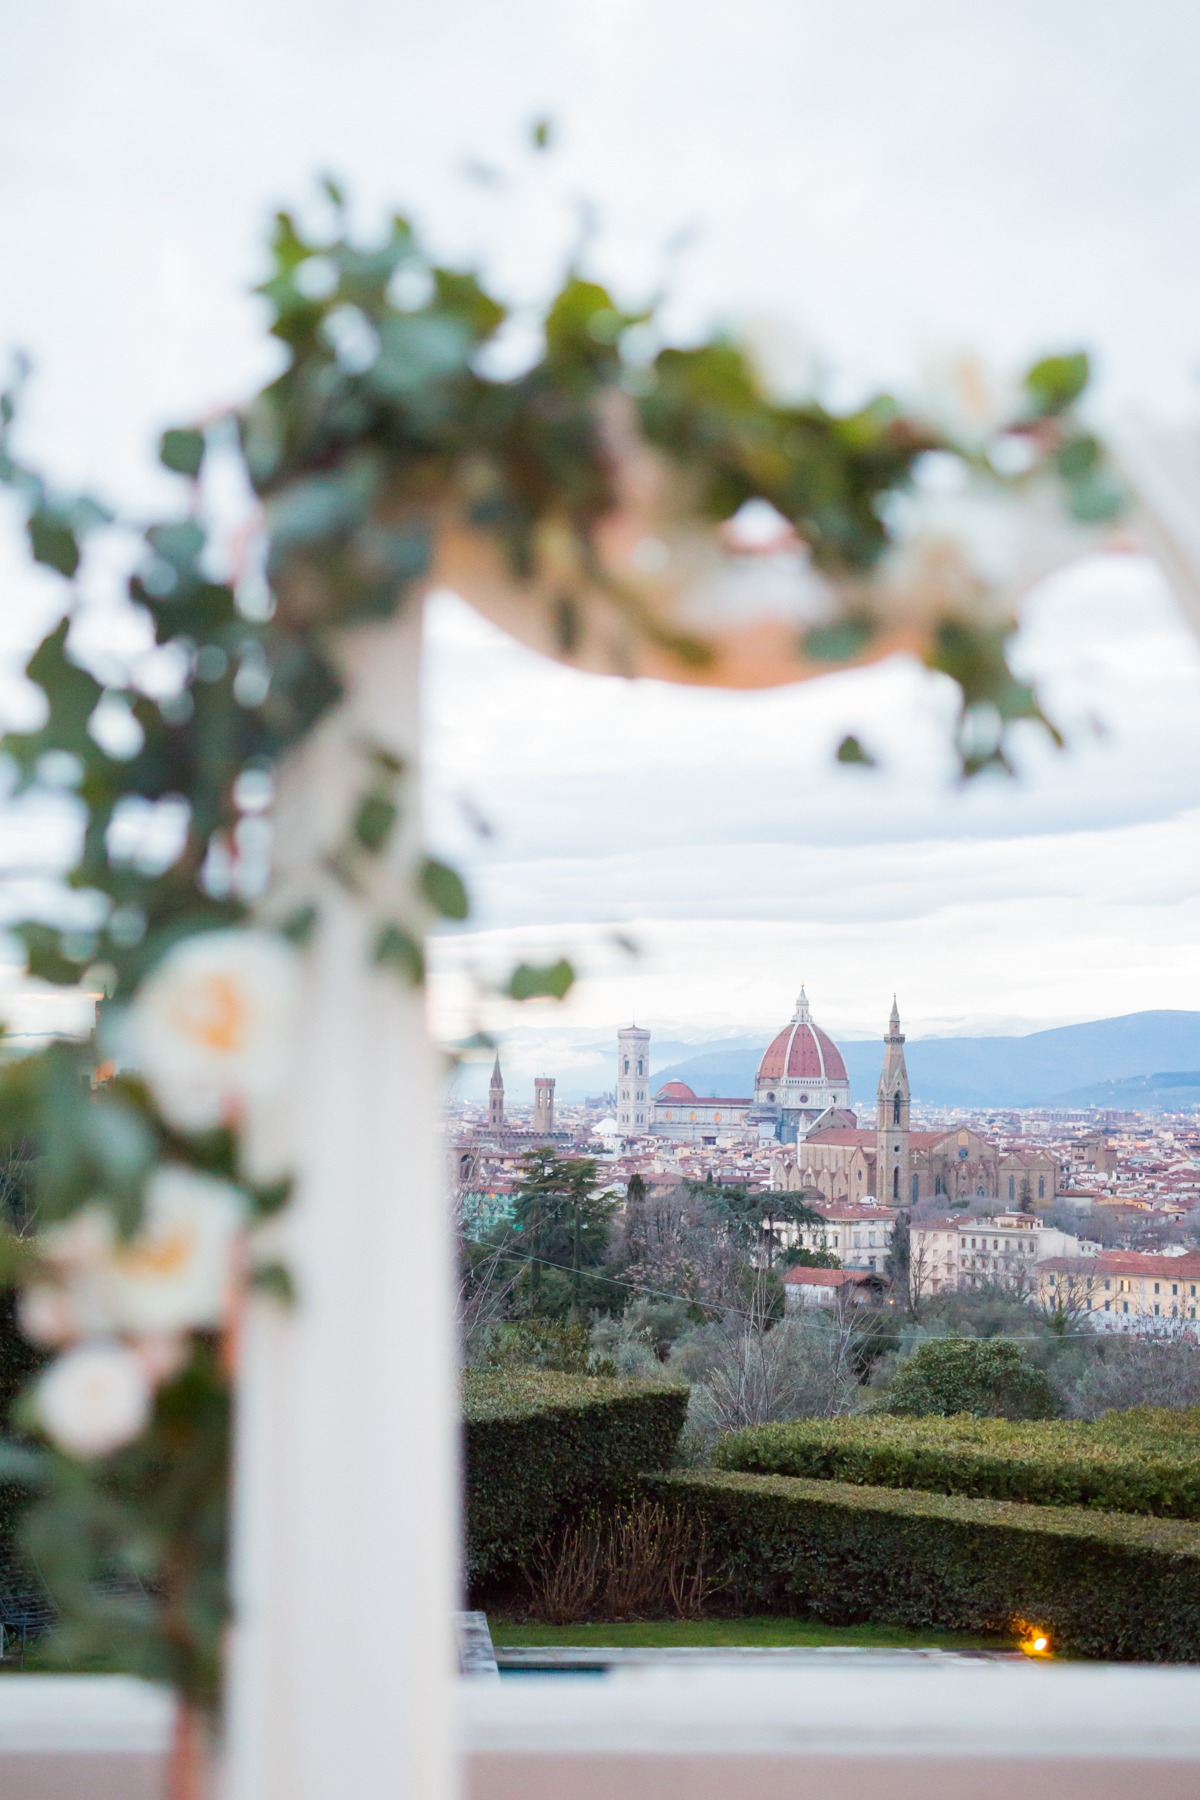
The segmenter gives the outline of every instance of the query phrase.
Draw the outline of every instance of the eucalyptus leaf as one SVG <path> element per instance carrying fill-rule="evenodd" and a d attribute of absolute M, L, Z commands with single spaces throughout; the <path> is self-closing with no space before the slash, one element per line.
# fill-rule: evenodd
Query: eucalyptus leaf
<path fill-rule="evenodd" d="M 31 550 L 35 561 L 54 568 L 64 576 L 71 577 L 76 573 L 80 562 L 80 548 L 73 528 L 69 521 L 59 514 L 39 509 L 31 513 L 28 523 L 28 532 Z"/>
<path fill-rule="evenodd" d="M 568 960 L 561 959 L 552 965 L 540 966 L 521 963 L 512 972 L 505 991 L 510 998 L 519 1001 L 541 998 L 564 999 L 576 979 L 574 968 Z"/>
<path fill-rule="evenodd" d="M 357 807 L 352 824 L 353 835 L 359 846 L 369 854 L 376 855 L 384 849 L 394 829 L 398 813 L 397 803 L 391 795 L 379 790 L 373 790 L 364 796 Z"/>
<path fill-rule="evenodd" d="M 197 428 L 173 428 L 165 431 L 160 438 L 159 457 L 164 466 L 174 472 L 193 478 L 200 474 L 205 452 L 205 435 Z"/>
<path fill-rule="evenodd" d="M 435 859 L 426 858 L 421 865 L 420 884 L 426 898 L 437 913 L 444 918 L 459 921 L 466 919 L 470 911 L 468 894 L 461 877 L 453 868 Z"/>
<path fill-rule="evenodd" d="M 414 986 L 422 985 L 425 977 L 425 962 L 423 949 L 418 939 L 403 927 L 394 923 L 388 923 L 381 928 L 376 938 L 373 951 L 373 960 L 381 966 L 390 967 L 405 975 Z"/>

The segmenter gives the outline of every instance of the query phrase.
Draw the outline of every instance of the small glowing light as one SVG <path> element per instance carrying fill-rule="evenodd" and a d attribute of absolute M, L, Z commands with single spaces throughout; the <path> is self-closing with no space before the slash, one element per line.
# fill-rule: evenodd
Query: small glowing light
<path fill-rule="evenodd" d="M 1047 1629 L 1022 1619 L 1015 1619 L 1013 1625 L 1018 1647 L 1028 1657 L 1048 1657 L 1053 1655 L 1050 1635 Z"/>

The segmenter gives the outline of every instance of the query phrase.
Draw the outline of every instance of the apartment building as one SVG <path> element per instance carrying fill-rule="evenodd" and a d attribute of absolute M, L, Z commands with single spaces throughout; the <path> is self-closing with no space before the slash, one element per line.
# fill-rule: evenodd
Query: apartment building
<path fill-rule="evenodd" d="M 1087 1247 L 1071 1234 L 1046 1225 L 1038 1215 L 1016 1212 L 984 1217 L 952 1215 L 912 1222 L 910 1229 L 910 1278 L 915 1292 L 927 1297 L 942 1292 L 1000 1286 L 1031 1297 L 1036 1290 L 1036 1268 L 1049 1257 L 1088 1258 Z"/>
<path fill-rule="evenodd" d="M 1200 1305 L 1200 1254 L 1169 1256 L 1129 1251 L 1103 1251 L 1091 1257 L 1058 1256 L 1049 1258 L 1036 1269 L 1036 1295 L 1042 1306 L 1088 1315 L 1095 1328 L 1151 1335 L 1189 1329 Z"/>

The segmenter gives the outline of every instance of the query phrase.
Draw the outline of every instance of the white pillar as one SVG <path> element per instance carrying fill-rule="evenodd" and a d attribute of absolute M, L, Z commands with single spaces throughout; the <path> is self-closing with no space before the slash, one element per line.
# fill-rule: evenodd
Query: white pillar
<path fill-rule="evenodd" d="M 394 622 L 349 633 L 345 643 L 347 701 L 300 752 L 284 780 L 278 812 L 279 865 L 298 892 L 319 893 L 321 921 L 309 948 L 292 1135 L 298 1181 L 281 1234 L 298 1293 L 294 1310 L 262 1297 L 252 1300 L 241 1355 L 234 1492 L 235 1633 L 232 1647 L 225 1777 L 226 1800 L 449 1800 L 455 1789 L 450 1717 L 457 1524 L 452 1292 L 448 1220 L 435 1145 L 438 1067 L 426 1028 L 424 998 L 399 972 L 372 966 L 371 945 L 416 842 L 420 617 L 415 604 Z M 339 840 L 370 775 L 359 746 L 366 737 L 406 758 L 405 825 L 380 859 L 373 894 L 359 901 L 311 871 Z"/>

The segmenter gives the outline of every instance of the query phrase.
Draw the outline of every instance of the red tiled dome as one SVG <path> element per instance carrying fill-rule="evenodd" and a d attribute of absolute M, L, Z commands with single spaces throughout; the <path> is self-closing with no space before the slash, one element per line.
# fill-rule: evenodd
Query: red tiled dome
<path fill-rule="evenodd" d="M 655 1094 L 655 1099 L 663 1101 L 692 1101 L 696 1099 L 694 1092 L 689 1086 L 681 1081 L 673 1080 L 667 1084 Z"/>
<path fill-rule="evenodd" d="M 780 1082 L 784 1080 L 848 1082 L 847 1070 L 840 1053 L 830 1037 L 812 1022 L 803 992 L 793 1019 L 774 1039 L 763 1054 L 757 1073 L 757 1082 Z"/>

